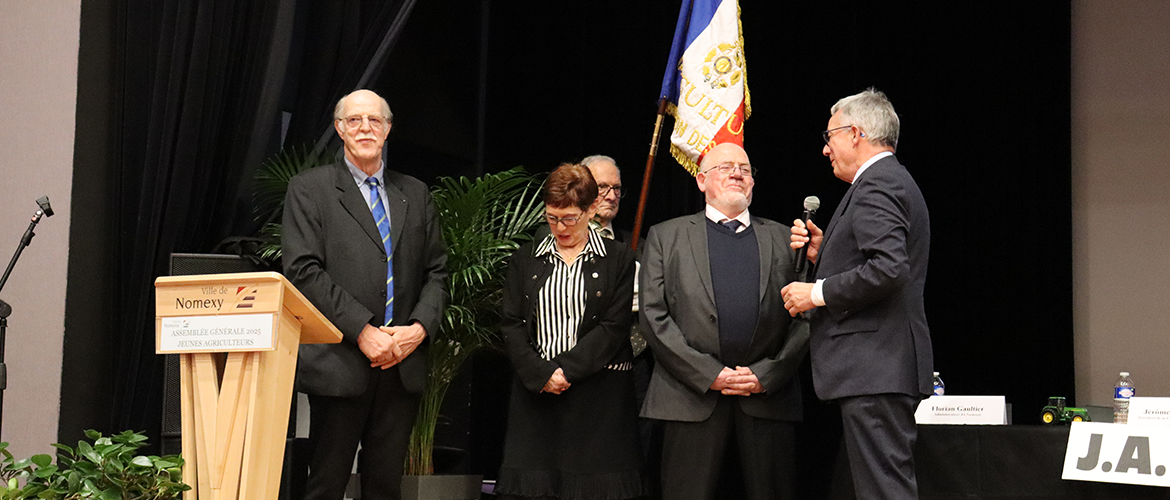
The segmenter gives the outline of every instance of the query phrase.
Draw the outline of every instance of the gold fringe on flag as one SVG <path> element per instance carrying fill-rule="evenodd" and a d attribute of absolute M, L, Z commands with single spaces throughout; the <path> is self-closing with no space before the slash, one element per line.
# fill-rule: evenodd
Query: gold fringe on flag
<path fill-rule="evenodd" d="M 670 152 L 673 158 L 692 176 L 696 176 L 699 171 L 699 165 L 683 151 L 671 142 Z M 678 117 L 678 113 L 677 106 L 673 103 L 667 103 L 667 112 L 677 123 Z"/>
<path fill-rule="evenodd" d="M 751 116 L 751 104 L 750 93 L 746 77 L 746 50 L 743 37 L 743 31 L 741 15 L 742 11 L 737 0 L 736 2 L 737 12 L 737 19 L 739 35 L 739 43 L 741 51 L 743 55 L 743 74 L 744 96 L 744 122 Z"/>

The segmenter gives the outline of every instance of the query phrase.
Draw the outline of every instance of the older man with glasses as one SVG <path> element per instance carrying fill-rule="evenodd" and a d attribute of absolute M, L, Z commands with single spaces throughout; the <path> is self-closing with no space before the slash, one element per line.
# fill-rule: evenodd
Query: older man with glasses
<path fill-rule="evenodd" d="M 642 330 L 654 354 L 656 364 L 641 416 L 664 421 L 664 444 L 662 460 L 662 498 L 713 500 L 727 453 L 737 451 L 746 499 L 794 499 L 794 428 L 803 415 L 797 370 L 807 352 L 808 328 L 805 321 L 788 316 L 779 288 L 796 279 L 787 226 L 749 214 L 756 173 L 745 151 L 737 144 L 725 143 L 713 147 L 702 159 L 696 181 L 708 204 L 703 212 L 666 221 L 651 228 L 645 244 L 640 277 Z"/>
<path fill-rule="evenodd" d="M 344 145 L 344 162 L 307 170 L 290 180 L 284 209 L 282 243 L 285 276 L 344 334 L 340 344 L 301 346 L 296 377 L 297 390 L 309 395 L 311 460 L 305 499 L 336 500 L 343 498 L 359 443 L 362 448 L 361 498 L 400 499 L 400 484 L 410 431 L 427 378 L 427 336 L 437 333 L 448 298 L 445 286 L 447 259 L 434 204 L 427 186 L 415 178 L 385 168 L 381 151 L 391 127 L 392 114 L 386 101 L 370 90 L 357 90 L 338 101 L 334 114 L 334 126 Z"/>
<path fill-rule="evenodd" d="M 910 173 L 894 156 L 901 123 L 886 95 L 871 88 L 840 100 L 831 109 L 821 152 L 829 158 L 835 176 L 851 184 L 824 232 L 811 221 L 807 225 L 796 219 L 791 229 L 791 247 L 797 249 L 808 245 L 807 259 L 814 264 L 815 283 L 793 282 L 782 290 L 791 315 L 808 311 L 811 318 L 811 360 L 814 386 L 819 399 L 837 402 L 841 412 L 847 451 L 857 499 L 914 499 L 918 497 L 912 447 L 916 439 L 915 410 L 920 401 L 932 392 L 933 353 L 923 300 L 930 245 L 930 220 L 924 197 Z"/>
<path fill-rule="evenodd" d="M 593 176 L 598 186 L 598 204 L 596 214 L 594 218 L 598 230 L 602 236 L 629 244 L 632 240 L 632 232 L 625 230 L 619 230 L 614 227 L 613 222 L 619 211 L 620 200 L 625 197 L 626 192 L 622 186 L 621 173 L 613 158 L 602 155 L 594 155 L 582 159 L 580 163 L 588 168 Z"/>

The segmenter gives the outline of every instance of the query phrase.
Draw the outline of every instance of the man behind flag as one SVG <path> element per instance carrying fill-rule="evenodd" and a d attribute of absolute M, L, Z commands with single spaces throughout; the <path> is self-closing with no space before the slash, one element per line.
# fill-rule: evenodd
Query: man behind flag
<path fill-rule="evenodd" d="M 668 110 L 676 121 L 671 136 L 671 151 L 676 160 L 693 175 L 698 173 L 698 165 L 704 155 L 717 144 L 728 142 L 743 146 L 743 123 L 750 115 L 750 97 L 746 81 L 746 68 L 737 0 L 685 0 L 682 5 L 659 97 L 668 101 Z"/>

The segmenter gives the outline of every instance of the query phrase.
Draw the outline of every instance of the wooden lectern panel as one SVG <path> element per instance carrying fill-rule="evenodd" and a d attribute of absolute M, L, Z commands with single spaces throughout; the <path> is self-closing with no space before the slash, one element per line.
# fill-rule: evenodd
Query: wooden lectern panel
<path fill-rule="evenodd" d="M 260 350 L 251 350 L 240 342 L 209 353 L 223 344 L 204 342 L 193 352 L 180 351 L 182 343 L 169 342 L 166 352 L 181 352 L 182 452 L 185 461 L 184 478 L 194 488 L 184 494 L 184 499 L 225 500 L 275 500 L 278 495 L 299 343 L 335 343 L 341 341 L 341 333 L 279 273 L 240 273 L 232 274 L 162 277 L 156 280 L 156 342 L 162 351 L 163 320 L 197 323 L 210 316 L 218 326 L 244 320 L 254 321 L 260 314 L 262 322 L 272 322 L 271 341 Z"/>
<path fill-rule="evenodd" d="M 271 313 L 278 314 L 291 313 L 301 324 L 300 344 L 333 343 L 341 342 L 341 334 L 286 278 L 275 272 L 241 273 L 161 277 L 156 280 L 156 344 L 161 340 L 157 323 L 160 318 L 234 315 Z M 248 349 L 225 349 L 219 352 Z"/>

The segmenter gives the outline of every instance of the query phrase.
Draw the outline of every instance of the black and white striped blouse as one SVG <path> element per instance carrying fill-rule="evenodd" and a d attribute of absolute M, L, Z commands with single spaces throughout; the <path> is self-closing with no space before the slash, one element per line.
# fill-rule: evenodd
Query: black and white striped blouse
<path fill-rule="evenodd" d="M 586 307 L 586 295 L 583 268 L 583 263 L 591 256 L 605 257 L 606 253 L 601 235 L 591 228 L 584 248 L 571 265 L 567 264 L 557 253 L 554 235 L 550 234 L 538 246 L 535 256 L 546 258 L 553 266 L 553 270 L 544 286 L 539 289 L 536 305 L 536 329 L 539 353 L 543 359 L 551 360 L 558 355 L 573 348 L 578 341 L 577 335 Z M 607 365 L 607 369 L 623 371 L 632 369 L 632 361 Z"/>

